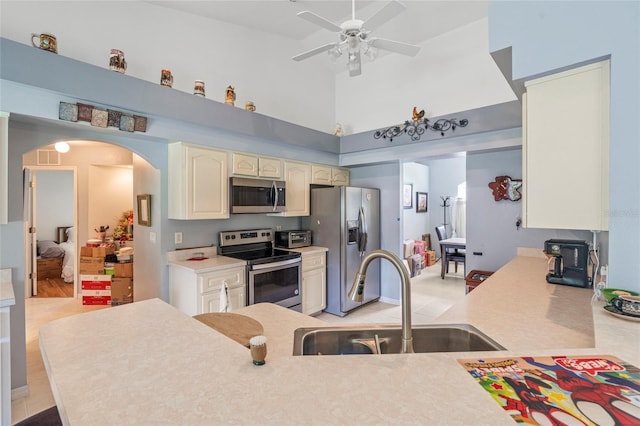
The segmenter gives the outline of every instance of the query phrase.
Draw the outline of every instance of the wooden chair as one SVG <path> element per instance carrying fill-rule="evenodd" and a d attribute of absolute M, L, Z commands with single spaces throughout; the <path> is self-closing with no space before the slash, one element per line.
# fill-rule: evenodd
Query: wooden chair
<path fill-rule="evenodd" d="M 462 263 L 464 265 L 466 258 L 466 254 L 464 251 L 453 248 L 448 248 L 446 254 L 447 259 L 447 263 L 445 266 L 445 273 L 448 273 L 449 266 L 449 262 L 454 262 L 455 268 L 455 272 L 459 271 L 458 270 L 458 263 Z M 439 241 L 443 240 L 448 238 L 446 234 L 446 229 L 444 225 L 439 226 L 435 227 L 436 233 Z"/>

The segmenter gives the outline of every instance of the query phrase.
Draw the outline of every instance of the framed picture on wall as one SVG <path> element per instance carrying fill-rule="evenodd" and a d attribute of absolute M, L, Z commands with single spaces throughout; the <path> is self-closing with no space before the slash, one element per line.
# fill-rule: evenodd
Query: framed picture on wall
<path fill-rule="evenodd" d="M 144 226 L 151 226 L 151 215 L 150 204 L 151 194 L 144 194 L 142 195 L 137 195 L 137 206 L 138 220 L 138 224 Z"/>
<path fill-rule="evenodd" d="M 413 185 L 411 184 L 404 184 L 403 187 L 403 208 L 405 209 L 409 209 L 413 207 L 413 193 L 412 189 Z"/>
<path fill-rule="evenodd" d="M 428 208 L 428 193 L 422 192 L 416 192 L 416 212 L 419 213 L 423 213 L 427 212 Z"/>

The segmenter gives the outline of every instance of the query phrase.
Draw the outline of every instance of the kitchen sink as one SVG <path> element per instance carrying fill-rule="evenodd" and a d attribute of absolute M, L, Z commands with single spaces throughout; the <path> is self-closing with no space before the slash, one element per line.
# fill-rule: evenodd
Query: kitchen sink
<path fill-rule="evenodd" d="M 360 326 L 339 326 L 304 328 L 298 328 L 294 333 L 294 355 L 337 355 L 360 354 L 389 354 L 401 352 L 402 330 L 400 326 L 394 325 L 362 325 Z M 412 327 L 413 347 L 415 353 L 488 351 L 505 350 L 502 346 L 470 324 L 436 324 L 434 325 L 420 325 Z"/>

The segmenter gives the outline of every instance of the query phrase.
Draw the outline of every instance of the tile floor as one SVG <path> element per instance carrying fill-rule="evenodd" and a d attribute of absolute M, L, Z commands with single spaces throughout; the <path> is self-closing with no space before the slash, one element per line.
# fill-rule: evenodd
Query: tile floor
<path fill-rule="evenodd" d="M 45 299 L 31 298 L 26 300 L 26 336 L 27 380 L 29 387 L 29 396 L 12 401 L 12 425 L 55 404 L 49 385 L 39 348 L 38 331 L 40 326 L 52 320 L 89 311 L 106 308 L 102 306 L 83 306 L 80 299 L 64 298 L 51 298 Z M 457 273 L 450 272 L 443 281 L 440 277 L 440 262 L 424 270 L 422 274 L 412 279 L 411 297 L 412 301 L 412 323 L 417 324 L 426 323 L 437 317 L 465 295 L 465 279 L 462 267 Z M 378 302 L 366 305 L 341 318 L 332 314 L 320 313 L 316 318 L 333 323 L 401 323 L 401 306 Z"/>

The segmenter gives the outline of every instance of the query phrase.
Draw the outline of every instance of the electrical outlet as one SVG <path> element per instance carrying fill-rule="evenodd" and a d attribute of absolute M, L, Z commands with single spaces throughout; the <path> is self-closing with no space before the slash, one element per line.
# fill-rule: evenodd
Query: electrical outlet
<path fill-rule="evenodd" d="M 276 227 L 276 231 L 280 231 L 282 230 L 282 226 L 281 225 L 277 225 Z"/>
<path fill-rule="evenodd" d="M 175 232 L 174 236 L 175 244 L 181 244 L 183 241 L 183 237 L 182 232 Z"/>

